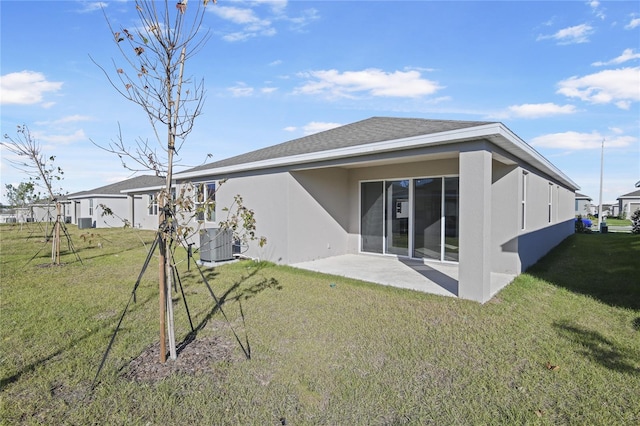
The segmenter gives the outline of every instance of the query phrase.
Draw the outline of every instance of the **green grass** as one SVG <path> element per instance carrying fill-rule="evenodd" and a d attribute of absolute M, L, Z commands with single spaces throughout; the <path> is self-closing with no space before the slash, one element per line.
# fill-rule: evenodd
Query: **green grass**
<path fill-rule="evenodd" d="M 630 226 L 632 225 L 631 220 L 627 219 L 607 218 L 606 217 L 606 221 L 607 225 L 612 226 Z"/>
<path fill-rule="evenodd" d="M 93 393 L 90 388 L 103 354 L 140 271 L 152 233 L 136 230 L 84 230 L 69 228 L 83 265 L 67 252 L 63 258 L 66 266 L 51 268 L 38 266 L 49 262 L 47 249 L 27 265 L 27 261 L 43 246 L 40 237 L 11 225 L 0 229 L 0 381 L 0 421 L 4 424 L 183 424 L 278 425 L 286 418 L 287 424 L 544 424 L 636 424 L 640 423 L 640 236 L 628 234 L 574 235 L 486 304 L 419 293 L 262 263 L 241 262 L 205 271 L 217 295 L 224 298 L 223 308 L 239 337 L 250 344 L 251 360 L 245 359 L 227 324 L 193 269 L 187 273 L 185 261 L 179 267 L 194 324 L 205 324 L 196 339 L 215 335 L 234 348 L 233 360 L 213 362 L 214 374 L 175 374 L 157 383 L 134 382 L 123 377 L 129 362 L 158 340 L 157 262 L 153 261 L 137 292 L 137 301 L 127 314 Z M 174 295 L 178 341 L 190 331 L 181 299 Z M 547 369 L 547 362 L 560 368 Z"/>

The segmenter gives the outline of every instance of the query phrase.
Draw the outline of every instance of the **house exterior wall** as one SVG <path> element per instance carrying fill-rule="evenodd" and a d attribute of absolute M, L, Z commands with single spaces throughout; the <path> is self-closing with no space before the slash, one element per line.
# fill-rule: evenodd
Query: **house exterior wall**
<path fill-rule="evenodd" d="M 640 209 L 640 198 L 637 199 L 633 198 L 619 198 L 619 209 L 620 215 L 624 215 L 628 220 L 636 210 Z"/>
<path fill-rule="evenodd" d="M 520 261 L 520 273 L 535 263 L 550 250 L 575 231 L 575 192 L 545 178 L 534 171 L 523 170 L 519 179 L 523 179 L 526 173 L 526 210 L 524 227 L 521 226 L 518 238 L 518 250 Z M 549 193 L 550 187 L 552 196 L 551 203 L 551 220 L 549 220 Z"/>
<path fill-rule="evenodd" d="M 591 201 L 588 199 L 580 198 L 576 198 L 575 201 L 575 216 L 580 215 L 584 217 L 593 213 L 591 206 Z"/>
<path fill-rule="evenodd" d="M 346 170 L 338 169 L 319 169 L 293 172 L 284 171 L 258 176 L 247 176 L 229 179 L 221 185 L 216 193 L 216 217 L 219 222 L 225 220 L 229 214 L 222 209 L 228 208 L 233 212 L 234 195 L 238 194 L 242 196 L 244 205 L 255 212 L 257 235 L 266 237 L 268 243 L 260 249 L 255 242 L 249 245 L 246 256 L 287 264 L 317 259 L 346 253 L 348 216 L 347 189 L 348 174 Z M 204 227 L 218 227 L 218 223 L 207 222 Z M 197 235 L 190 242 L 199 243 Z"/>
<path fill-rule="evenodd" d="M 492 262 L 491 271 L 506 274 L 518 274 L 521 270 L 521 265 L 518 248 L 518 237 L 520 230 L 521 204 L 520 185 L 520 177 L 523 171 L 516 165 L 507 165 L 493 160 L 492 167 L 492 182 L 491 201 L 492 207 L 491 211 L 492 245 L 491 243 Z M 471 208 L 474 210 L 480 207 Z"/>
<path fill-rule="evenodd" d="M 125 196 L 117 197 L 99 197 L 83 198 L 75 201 L 79 203 L 77 211 L 77 215 L 75 223 L 78 224 L 78 219 L 91 218 L 92 227 L 98 228 L 119 227 L 125 226 L 123 220 L 128 219 L 130 215 L 130 205 Z M 103 215 L 104 210 L 100 205 L 102 204 L 109 208 L 113 213 L 113 215 Z M 93 201 L 93 206 L 91 209 L 91 201 Z"/>

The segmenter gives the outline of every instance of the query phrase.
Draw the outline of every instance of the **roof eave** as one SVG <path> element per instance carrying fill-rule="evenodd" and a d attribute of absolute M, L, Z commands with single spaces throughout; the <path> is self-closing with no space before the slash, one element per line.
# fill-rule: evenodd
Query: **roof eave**
<path fill-rule="evenodd" d="M 174 175 L 177 181 L 212 176 L 223 176 L 234 173 L 297 165 L 386 152 L 421 147 L 421 146 L 450 144 L 479 139 L 488 139 L 500 146 L 508 152 L 542 170 L 575 190 L 580 189 L 578 185 L 501 123 L 489 123 L 484 125 L 398 139 L 329 150 L 277 158 L 197 171 L 178 173 Z"/>

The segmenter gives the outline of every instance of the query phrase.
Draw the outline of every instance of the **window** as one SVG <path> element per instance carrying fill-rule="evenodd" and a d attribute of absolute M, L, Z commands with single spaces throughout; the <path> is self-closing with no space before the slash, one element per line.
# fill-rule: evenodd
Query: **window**
<path fill-rule="evenodd" d="M 553 196 L 553 184 L 549 182 L 548 189 L 548 223 L 552 223 L 552 216 L 553 202 L 552 204 Z"/>
<path fill-rule="evenodd" d="M 157 216 L 158 214 L 158 201 L 157 194 L 149 194 L 148 197 L 149 200 L 148 205 L 148 215 L 153 216 Z"/>
<path fill-rule="evenodd" d="M 196 202 L 197 220 L 204 220 L 212 222 L 216 220 L 215 215 L 215 196 L 216 186 L 214 182 L 208 182 L 204 183 L 200 183 L 196 185 Z"/>
<path fill-rule="evenodd" d="M 527 181 L 527 177 L 528 173 L 525 171 L 522 176 L 521 199 L 521 228 L 522 230 L 526 229 L 526 205 Z"/>
<path fill-rule="evenodd" d="M 89 216 L 91 216 L 93 215 L 94 203 L 93 204 L 94 200 L 92 199 L 90 199 L 89 202 Z"/>

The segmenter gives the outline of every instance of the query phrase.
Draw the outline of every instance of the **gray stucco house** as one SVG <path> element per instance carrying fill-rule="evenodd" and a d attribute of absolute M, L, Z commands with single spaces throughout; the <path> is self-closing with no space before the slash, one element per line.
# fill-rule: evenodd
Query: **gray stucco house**
<path fill-rule="evenodd" d="M 132 178 L 112 184 L 89 190 L 71 194 L 66 197 L 69 211 L 73 212 L 72 216 L 78 226 L 99 228 L 110 227 L 123 227 L 125 219 L 132 226 L 140 228 L 157 230 L 158 226 L 157 194 L 165 184 L 165 179 L 160 177 L 144 175 Z M 107 207 L 114 213 L 111 215 L 105 215 L 103 206 Z"/>
<path fill-rule="evenodd" d="M 590 215 L 594 213 L 592 205 L 592 198 L 584 194 L 576 193 L 575 196 L 575 216 L 579 215 L 584 216 Z"/>
<path fill-rule="evenodd" d="M 488 122 L 375 117 L 184 171 L 175 175 L 177 185 L 187 182 L 199 183 L 216 197 L 216 211 L 205 226 L 215 227 L 236 194 L 241 194 L 247 206 L 255 211 L 260 235 L 268 238 L 266 247 L 250 246 L 248 255 L 282 264 L 291 264 L 345 254 L 368 254 L 456 264 L 459 268 L 458 297 L 485 302 L 502 287 L 492 281 L 492 273 L 518 275 L 574 231 L 575 191 L 579 186 L 500 122 Z"/>
<path fill-rule="evenodd" d="M 620 215 L 625 215 L 626 218 L 630 218 L 633 213 L 640 208 L 640 190 L 638 190 L 622 195 L 617 198 L 618 202 L 619 212 Z"/>

